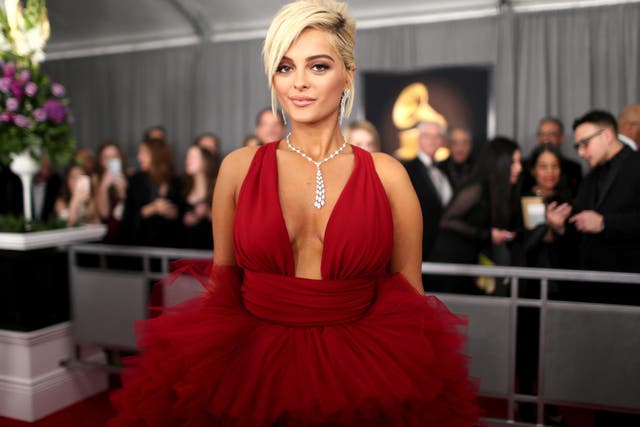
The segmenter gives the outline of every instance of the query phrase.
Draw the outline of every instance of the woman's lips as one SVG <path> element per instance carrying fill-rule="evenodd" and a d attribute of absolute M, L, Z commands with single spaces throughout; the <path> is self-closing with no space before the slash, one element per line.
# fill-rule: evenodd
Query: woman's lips
<path fill-rule="evenodd" d="M 307 106 L 311 104 L 315 101 L 315 99 L 307 97 L 290 97 L 290 101 L 295 105 L 298 107 L 303 107 Z"/>

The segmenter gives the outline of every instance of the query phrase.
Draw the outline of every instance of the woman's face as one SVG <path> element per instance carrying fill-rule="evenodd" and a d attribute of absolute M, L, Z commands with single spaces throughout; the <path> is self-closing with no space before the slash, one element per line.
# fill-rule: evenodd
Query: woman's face
<path fill-rule="evenodd" d="M 537 185 L 543 189 L 551 191 L 556 187 L 560 179 L 560 163 L 558 158 L 551 152 L 546 151 L 539 155 L 533 168 L 532 173 Z"/>
<path fill-rule="evenodd" d="M 149 149 L 145 144 L 141 144 L 139 147 L 137 158 L 141 171 L 146 172 L 150 171 L 151 161 L 151 153 Z"/>
<path fill-rule="evenodd" d="M 187 152 L 185 160 L 185 173 L 192 176 L 200 173 L 203 169 L 204 164 L 202 154 L 198 147 L 191 147 Z"/>
<path fill-rule="evenodd" d="M 104 148 L 101 153 L 100 158 L 100 164 L 105 171 L 108 167 L 109 161 L 113 159 L 117 159 L 121 160 L 120 158 L 120 154 L 117 148 L 113 145 L 109 145 Z"/>
<path fill-rule="evenodd" d="M 315 29 L 307 29 L 302 32 L 289 48 L 282 59 L 273 78 L 274 87 L 280 103 L 292 122 L 298 122 L 311 124 L 329 120 L 333 122 L 337 121 L 342 93 L 347 87 L 347 73 L 353 72 L 346 69 L 341 58 L 329 42 L 329 37 L 327 32 Z"/>
<path fill-rule="evenodd" d="M 367 151 L 372 152 L 377 151 L 377 148 L 375 138 L 371 133 L 364 129 L 353 129 L 350 134 L 349 142 L 350 144 L 361 148 Z"/>
<path fill-rule="evenodd" d="M 512 157 L 512 162 L 510 170 L 510 184 L 515 184 L 517 183 L 522 170 L 521 159 L 521 154 L 520 150 L 515 150 Z"/>
<path fill-rule="evenodd" d="M 69 189 L 73 192 L 76 185 L 76 184 L 81 176 L 85 175 L 85 173 L 84 169 L 80 166 L 73 166 L 69 171 L 67 177 L 67 185 Z"/>

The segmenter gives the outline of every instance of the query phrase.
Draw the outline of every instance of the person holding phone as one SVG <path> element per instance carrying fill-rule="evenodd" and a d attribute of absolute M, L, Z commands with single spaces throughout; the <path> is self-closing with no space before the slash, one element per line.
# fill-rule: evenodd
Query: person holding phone
<path fill-rule="evenodd" d="M 96 211 L 95 204 L 92 198 L 91 189 L 91 181 L 89 177 L 85 172 L 82 166 L 73 163 L 67 170 L 60 194 L 55 203 L 54 208 L 57 217 L 65 221 L 69 227 L 89 223 L 94 223 L 98 221 Z"/>
<path fill-rule="evenodd" d="M 117 143 L 109 141 L 102 144 L 98 151 L 98 162 L 95 174 L 93 178 L 93 182 L 95 190 L 95 204 L 101 221 L 106 224 L 108 229 L 103 241 L 107 243 L 112 243 L 118 231 L 122 217 L 124 202 L 126 195 L 127 181 L 124 171 L 126 168 L 126 163 L 121 149 Z"/>

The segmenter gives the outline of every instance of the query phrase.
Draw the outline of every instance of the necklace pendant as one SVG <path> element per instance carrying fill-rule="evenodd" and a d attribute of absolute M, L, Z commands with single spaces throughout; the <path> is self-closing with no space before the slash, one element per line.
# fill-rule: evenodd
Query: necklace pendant
<path fill-rule="evenodd" d="M 325 203 L 325 187 L 323 177 L 319 166 L 318 165 L 316 175 L 316 183 L 315 200 L 314 207 L 318 209 L 322 208 Z"/>

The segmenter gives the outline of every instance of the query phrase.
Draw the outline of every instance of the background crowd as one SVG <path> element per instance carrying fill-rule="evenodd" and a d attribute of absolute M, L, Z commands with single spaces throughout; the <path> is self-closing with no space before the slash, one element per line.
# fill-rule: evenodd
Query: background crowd
<path fill-rule="evenodd" d="M 423 260 L 472 264 L 487 262 L 492 264 L 640 272 L 640 245 L 640 181 L 634 172 L 640 164 L 636 151 L 640 145 L 640 104 L 622 107 L 617 119 L 606 111 L 593 111 L 576 120 L 572 128 L 578 153 L 590 167 L 584 179 L 581 165 L 560 154 L 566 131 L 562 121 L 553 117 L 541 118 L 537 131 L 537 146 L 525 157 L 518 142 L 506 137 L 497 137 L 481 145 L 464 126 L 445 127 L 435 122 L 422 122 L 419 126 L 419 153 L 415 159 L 403 161 L 420 201 L 423 215 Z M 118 142 L 105 141 L 95 153 L 85 147 L 78 148 L 74 160 L 60 176 L 45 157 L 33 187 L 34 219 L 58 218 L 70 225 L 102 222 L 109 227 L 104 242 L 134 245 L 209 249 L 213 246 L 211 228 L 211 198 L 222 155 L 219 138 L 213 133 L 200 134 L 187 150 L 180 167 L 163 126 L 153 126 L 143 133 L 134 166 L 129 165 Z M 257 146 L 283 138 L 287 130 L 282 118 L 267 108 L 257 114 L 254 131 L 244 139 L 243 144 Z M 380 137 L 375 127 L 365 120 L 350 122 L 344 132 L 351 144 L 372 152 L 380 150 Z M 20 181 L 4 168 L 0 185 L 5 196 L 0 207 L 0 213 L 20 214 L 22 205 Z M 500 292 L 494 283 L 488 288 L 472 279 L 429 280 L 431 289 L 453 292 Z M 546 217 L 534 224 L 527 224 L 521 197 L 537 197 L 546 207 Z M 436 153 L 445 148 L 449 155 L 444 161 L 436 161 Z"/>

